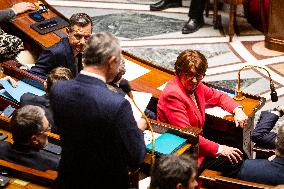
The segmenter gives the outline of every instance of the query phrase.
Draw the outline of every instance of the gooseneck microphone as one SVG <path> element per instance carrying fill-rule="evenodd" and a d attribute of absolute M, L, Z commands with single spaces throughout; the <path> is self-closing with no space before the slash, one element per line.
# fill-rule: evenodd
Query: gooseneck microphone
<path fill-rule="evenodd" d="M 155 145 L 154 132 L 151 124 L 144 112 L 139 108 L 134 99 L 133 95 L 131 91 L 132 91 L 131 87 L 128 81 L 129 80 L 122 79 L 119 84 L 119 88 L 121 88 L 129 97 L 133 102 L 136 107 L 142 115 L 143 118 L 145 119 L 148 126 L 151 132 L 152 138 L 152 144 L 151 159 L 151 163 L 154 163 L 155 159 L 154 153 L 155 149 Z"/>
<path fill-rule="evenodd" d="M 238 71 L 238 80 L 237 91 L 236 89 L 237 94 L 234 98 L 235 100 L 240 101 L 244 99 L 246 97 L 242 94 L 241 87 L 240 72 L 245 69 L 252 68 L 256 68 L 265 70 L 267 72 L 270 82 L 270 86 L 271 94 L 270 92 L 272 102 L 277 102 L 278 100 L 277 92 L 276 92 L 273 81 L 269 72 L 265 67 L 262 67 L 254 65 L 247 65 L 243 67 Z"/>

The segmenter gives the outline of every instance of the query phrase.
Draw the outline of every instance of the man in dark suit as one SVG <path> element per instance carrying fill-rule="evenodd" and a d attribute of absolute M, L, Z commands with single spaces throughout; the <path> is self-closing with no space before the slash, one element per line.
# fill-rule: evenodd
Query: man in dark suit
<path fill-rule="evenodd" d="M 185 34 L 187 34 L 195 32 L 201 28 L 204 24 L 203 12 L 204 12 L 206 0 L 191 0 L 190 8 L 188 13 L 189 19 L 182 29 L 182 33 Z M 182 6 L 182 0 L 160 0 L 160 1 L 154 4 L 150 5 L 150 10 L 154 11 L 158 11 L 174 7 L 178 7 Z"/>
<path fill-rule="evenodd" d="M 276 144 L 276 150 L 275 155 L 268 159 L 270 160 L 262 159 L 246 160 L 243 164 L 239 172 L 237 177 L 238 179 L 250 181 L 264 184 L 275 185 L 284 184 L 284 126 L 280 126 L 276 139 L 275 146 Z"/>
<path fill-rule="evenodd" d="M 92 32 L 92 26 L 93 26 L 91 18 L 87 14 L 83 13 L 77 13 L 72 15 L 69 21 L 70 24 L 67 28 L 67 32 L 68 38 L 63 38 L 56 44 L 51 47 L 44 50 L 39 57 L 36 63 L 29 72 L 42 78 L 42 79 L 46 79 L 48 74 L 50 73 L 52 69 L 56 68 L 61 66 L 70 69 L 74 77 L 81 71 L 83 67 L 82 62 L 82 53 L 85 47 L 86 43 Z"/>
<path fill-rule="evenodd" d="M 284 105 L 280 106 L 278 106 L 278 107 L 271 111 L 262 111 L 258 122 L 256 126 L 251 135 L 251 137 L 252 141 L 256 143 L 257 146 L 266 148 L 270 148 L 275 149 L 275 145 L 276 133 L 271 131 L 280 117 L 282 117 L 284 113 Z"/>
<path fill-rule="evenodd" d="M 59 162 L 59 157 L 42 150 L 48 143 L 48 133 L 50 130 L 49 124 L 43 109 L 37 106 L 29 105 L 17 110 L 11 119 L 10 125 L 12 132 L 14 143 L 12 144 L 5 142 L 0 142 L 0 159 L 30 167 L 35 169 L 44 170 L 56 170 Z"/>
<path fill-rule="evenodd" d="M 22 95 L 20 99 L 20 104 L 21 106 L 32 105 L 39 106 L 45 110 L 45 114 L 49 122 L 52 127 L 51 129 L 53 133 L 57 133 L 58 131 L 56 126 L 54 123 L 53 116 L 50 105 L 49 94 L 50 89 L 53 84 L 59 81 L 73 79 L 73 76 L 71 72 L 68 68 L 62 67 L 58 67 L 54 69 L 53 69 L 49 75 L 48 74 L 46 85 L 46 94 L 42 96 L 38 96 L 29 92 Z"/>
<path fill-rule="evenodd" d="M 120 188 L 128 188 L 128 167 L 135 167 L 144 161 L 145 145 L 142 132 L 145 128 L 145 120 L 141 119 L 138 123 L 134 119 L 130 104 L 127 100 L 118 94 L 108 89 L 106 84 L 112 81 L 118 72 L 121 60 L 121 48 L 117 39 L 110 33 L 103 32 L 92 35 L 88 41 L 84 54 L 84 61 L 85 67 L 74 80 L 59 82 L 53 85 L 51 89 L 50 96 L 51 104 L 54 115 L 54 120 L 61 134 L 62 144 L 62 157 L 60 163 L 59 174 L 58 178 L 59 184 L 59 188 L 88 188 L 92 187 L 99 188 L 111 187 Z"/>

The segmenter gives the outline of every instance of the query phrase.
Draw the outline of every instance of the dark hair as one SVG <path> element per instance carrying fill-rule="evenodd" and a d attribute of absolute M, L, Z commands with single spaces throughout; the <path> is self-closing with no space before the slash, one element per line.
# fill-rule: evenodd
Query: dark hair
<path fill-rule="evenodd" d="M 45 116 L 45 111 L 40 107 L 31 105 L 27 105 L 17 110 L 13 116 L 12 117 L 10 123 L 11 130 L 13 137 L 14 143 L 23 144 L 24 144 L 28 143 L 32 136 L 42 131 L 43 129 L 43 120 Z"/>
<path fill-rule="evenodd" d="M 281 154 L 279 155 L 284 156 L 284 125 L 283 125 L 279 127 L 278 134 L 277 134 L 275 143 L 276 145 L 276 150 Z"/>
<path fill-rule="evenodd" d="M 205 73 L 208 67 L 207 59 L 206 58 L 203 54 L 198 51 L 194 50 L 186 50 L 182 52 L 181 52 L 177 58 L 176 62 L 175 63 L 175 72 L 177 76 L 180 76 L 181 73 L 183 73 L 187 74 L 190 70 L 190 69 L 194 67 L 198 75 L 205 75 Z"/>
<path fill-rule="evenodd" d="M 76 13 L 71 16 L 69 20 L 69 24 L 68 29 L 70 33 L 73 30 L 73 26 L 76 25 L 82 27 L 84 27 L 90 24 L 91 24 L 92 29 L 93 27 L 93 23 L 91 17 L 85 13 Z"/>
<path fill-rule="evenodd" d="M 83 54 L 84 58 L 84 64 L 86 65 L 101 66 L 105 66 L 106 62 L 106 60 L 112 56 L 113 56 L 117 57 L 121 55 L 121 48 L 118 40 L 112 33 L 108 32 L 101 32 L 91 35 L 91 36 L 88 41 L 85 49 Z"/>
<path fill-rule="evenodd" d="M 70 69 L 63 67 L 56 67 L 58 68 L 54 68 L 50 73 L 47 78 L 47 92 L 49 92 L 52 85 L 56 82 L 62 80 L 68 80 L 73 79 L 73 75 L 71 71 L 70 70 Z"/>
<path fill-rule="evenodd" d="M 189 186 L 188 185 L 188 181 L 192 175 L 196 172 L 196 167 L 193 161 L 187 156 L 183 155 L 179 156 L 174 154 L 170 155 L 168 155 L 162 156 L 156 161 L 152 168 L 151 175 L 151 179 L 150 188 L 153 189 L 174 189 L 178 183 L 180 183 L 185 187 Z"/>

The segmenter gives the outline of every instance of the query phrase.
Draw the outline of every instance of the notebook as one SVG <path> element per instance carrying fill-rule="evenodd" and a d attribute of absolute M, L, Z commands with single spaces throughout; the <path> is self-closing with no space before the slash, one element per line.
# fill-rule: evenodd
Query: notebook
<path fill-rule="evenodd" d="M 175 152 L 182 146 L 186 143 L 187 139 L 185 139 L 176 135 L 169 133 L 165 133 L 161 135 L 155 140 L 155 153 L 160 154 L 171 154 Z M 149 151 L 153 150 L 152 149 L 152 142 L 146 146 L 146 149 Z"/>
<path fill-rule="evenodd" d="M 20 102 L 20 97 L 25 93 L 29 92 L 39 96 L 41 96 L 45 94 L 45 91 L 42 90 L 32 86 L 22 81 L 18 81 L 17 87 L 15 88 L 11 85 L 9 81 L 5 80 L 0 80 L 0 84 L 5 88 L 5 92 L 0 94 L 1 95 L 11 100 L 18 102 Z"/>

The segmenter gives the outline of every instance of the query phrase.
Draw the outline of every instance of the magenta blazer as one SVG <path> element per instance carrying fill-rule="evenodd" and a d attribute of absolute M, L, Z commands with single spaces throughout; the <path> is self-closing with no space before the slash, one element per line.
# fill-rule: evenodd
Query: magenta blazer
<path fill-rule="evenodd" d="M 194 127 L 203 128 L 205 120 L 205 105 L 214 105 L 219 106 L 225 110 L 231 113 L 239 104 L 236 102 L 226 94 L 209 87 L 205 85 L 201 82 L 197 87 L 194 94 L 195 94 L 196 100 L 198 107 L 192 99 L 186 92 L 182 84 L 177 76 L 168 82 L 159 99 L 157 109 L 157 115 L 158 121 L 164 122 L 184 128 L 188 127 L 190 125 Z M 205 156 L 215 157 L 218 150 L 218 144 L 205 138 L 201 136 L 199 138 L 199 147 L 198 166 L 200 166 Z"/>

